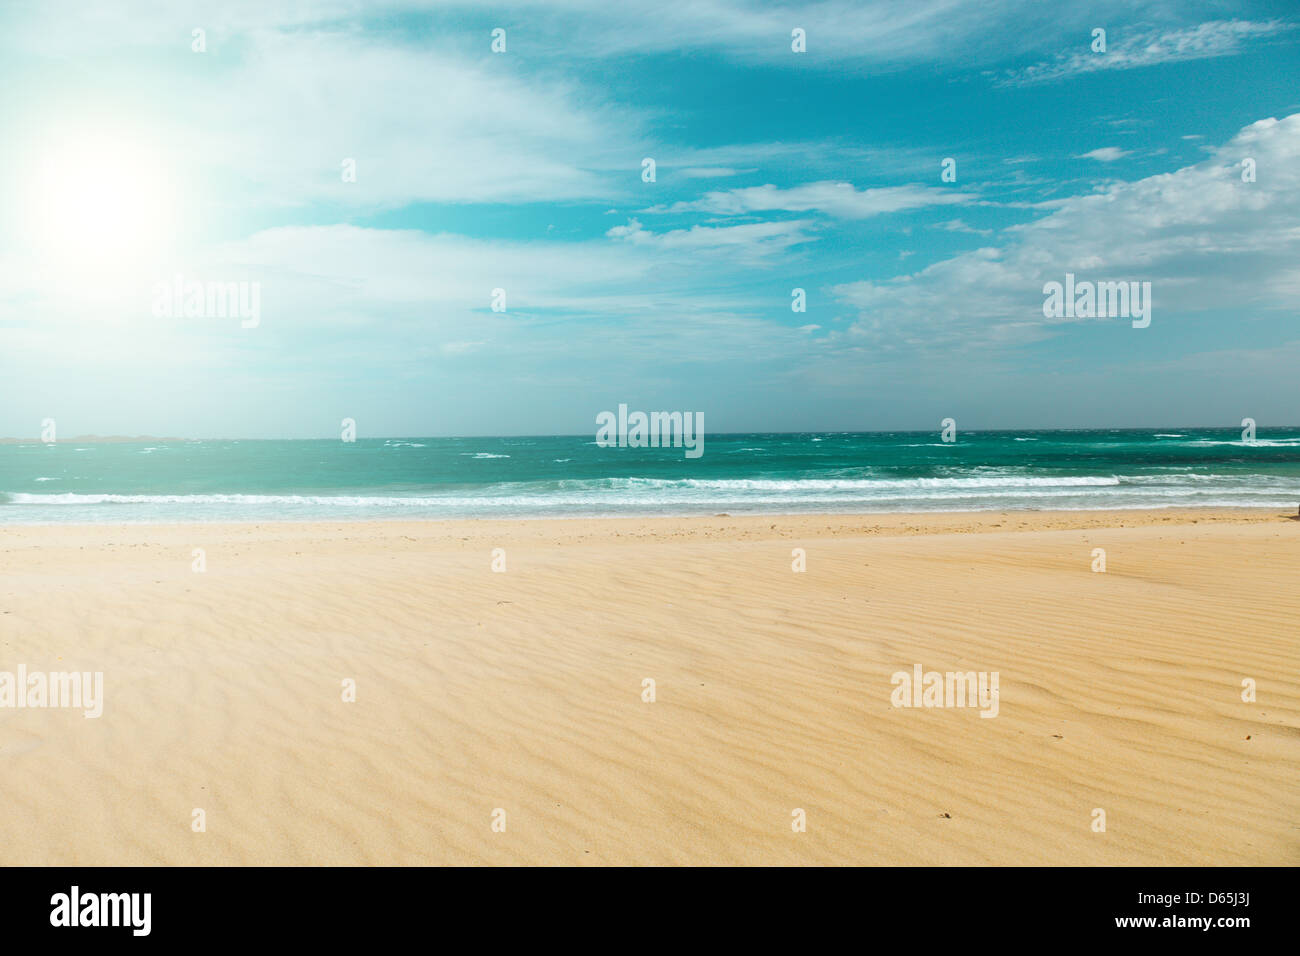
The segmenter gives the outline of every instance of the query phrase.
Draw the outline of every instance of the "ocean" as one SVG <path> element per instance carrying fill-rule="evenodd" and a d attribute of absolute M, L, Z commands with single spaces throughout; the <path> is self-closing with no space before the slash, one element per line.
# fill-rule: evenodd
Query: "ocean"
<path fill-rule="evenodd" d="M 706 435 L 704 456 L 690 460 L 680 448 L 600 447 L 593 436 L 323 440 L 206 440 L 0 444 L 0 523 L 62 523 L 485 518 L 1023 510 L 1065 510 L 1212 507 L 1270 507 L 1294 514 L 1300 501 L 1300 427 L 1260 430 L 1257 442 L 1245 444 L 1238 429 L 1086 430 L 959 433 L 956 443 L 940 442 L 939 432 L 805 433 Z"/>

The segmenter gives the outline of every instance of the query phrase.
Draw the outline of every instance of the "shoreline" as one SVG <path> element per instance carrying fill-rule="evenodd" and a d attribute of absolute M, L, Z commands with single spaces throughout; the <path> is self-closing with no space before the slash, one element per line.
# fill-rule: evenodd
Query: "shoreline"
<path fill-rule="evenodd" d="M 1251 524 L 1290 520 L 1300 523 L 1300 516 L 1268 507 L 1210 508 L 1163 508 L 1030 510 L 1024 509 L 962 511 L 882 512 L 805 512 L 758 514 L 619 515 L 510 518 L 506 517 L 440 518 L 416 517 L 280 518 L 265 520 L 225 520 L 93 522 L 36 522 L 0 523 L 0 532 L 23 529 L 112 529 L 273 528 L 281 526 L 303 528 L 381 528 L 408 525 L 431 528 L 563 526 L 590 523 L 602 525 L 668 526 L 675 523 L 726 522 L 735 527 L 770 525 L 774 522 L 795 525 L 828 520 L 850 523 L 841 533 L 878 533 L 896 531 L 906 534 L 982 530 L 1061 530 L 1129 526 L 1236 523 Z M 1014 529 L 1006 527 L 1008 519 L 1016 524 Z M 935 526 L 932 530 L 920 527 L 928 523 Z"/>

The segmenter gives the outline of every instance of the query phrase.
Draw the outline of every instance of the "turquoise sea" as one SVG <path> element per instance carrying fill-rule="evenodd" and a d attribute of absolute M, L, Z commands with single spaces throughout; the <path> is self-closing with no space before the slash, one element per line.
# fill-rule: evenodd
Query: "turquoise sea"
<path fill-rule="evenodd" d="M 950 444 L 931 432 L 706 435 L 703 457 L 689 459 L 680 448 L 600 447 L 592 436 L 304 440 L 211 440 L 0 444 L 0 523 L 230 521 L 333 519 L 749 514 L 1264 506 L 1294 513 L 1300 500 L 1300 427 L 1259 429 L 1255 443 L 1243 443 L 1240 429 L 1173 428 L 1156 430 L 965 432 Z"/>

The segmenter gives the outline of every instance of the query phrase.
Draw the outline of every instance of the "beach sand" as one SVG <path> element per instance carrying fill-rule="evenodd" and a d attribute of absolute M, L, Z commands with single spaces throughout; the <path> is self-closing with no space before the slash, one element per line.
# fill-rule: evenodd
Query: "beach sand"
<path fill-rule="evenodd" d="M 70 709 L 0 709 L 0 843 L 5 864 L 1300 864 L 1300 523 L 1273 512 L 1087 513 L 152 526 L 0 528 L 0 669 L 103 671 L 105 708 L 97 720 Z M 894 708 L 891 674 L 925 670 L 999 672 L 999 714 L 987 720 L 974 708 Z M 806 549 L 806 573 L 792 572 L 792 548 Z M 1107 572 L 1093 573 L 1093 548 L 1105 548 Z M 506 572 L 492 572 L 492 548 L 505 549 Z M 642 702 L 643 678 L 655 680 L 655 702 Z M 791 830 L 794 810 L 806 811 L 806 833 Z M 1245 678 L 1256 681 L 1256 702 L 1242 702 Z M 206 572 L 192 571 L 194 548 L 205 550 Z M 1105 810 L 1106 832 L 1093 832 L 1094 808 Z M 343 681 L 355 680 L 356 702 L 343 701 Z M 492 830 L 494 809 L 505 810 L 505 832 Z M 194 809 L 204 810 L 205 832 L 192 830 Z"/>

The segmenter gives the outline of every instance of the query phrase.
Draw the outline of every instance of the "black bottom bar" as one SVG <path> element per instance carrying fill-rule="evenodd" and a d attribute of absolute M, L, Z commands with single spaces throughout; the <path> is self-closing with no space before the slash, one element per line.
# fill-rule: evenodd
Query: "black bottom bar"
<path fill-rule="evenodd" d="M 778 937 L 831 942 L 841 931 L 868 943 L 892 939 L 974 953 L 1016 942 L 1130 940 L 1143 943 L 1229 947 L 1245 942 L 1260 943 L 1294 926 L 1294 871 L 1279 868 L 1081 869 L 888 869 L 605 871 L 550 872 L 416 869 L 305 869 L 17 868 L 0 870 L 0 910 L 6 942 L 142 943 L 245 942 L 262 938 L 291 940 L 298 947 L 417 939 L 453 943 L 428 931 L 467 933 L 472 940 L 487 942 L 522 934 L 533 943 L 602 938 L 610 945 L 680 945 L 685 924 L 688 939 L 774 942 Z"/>

